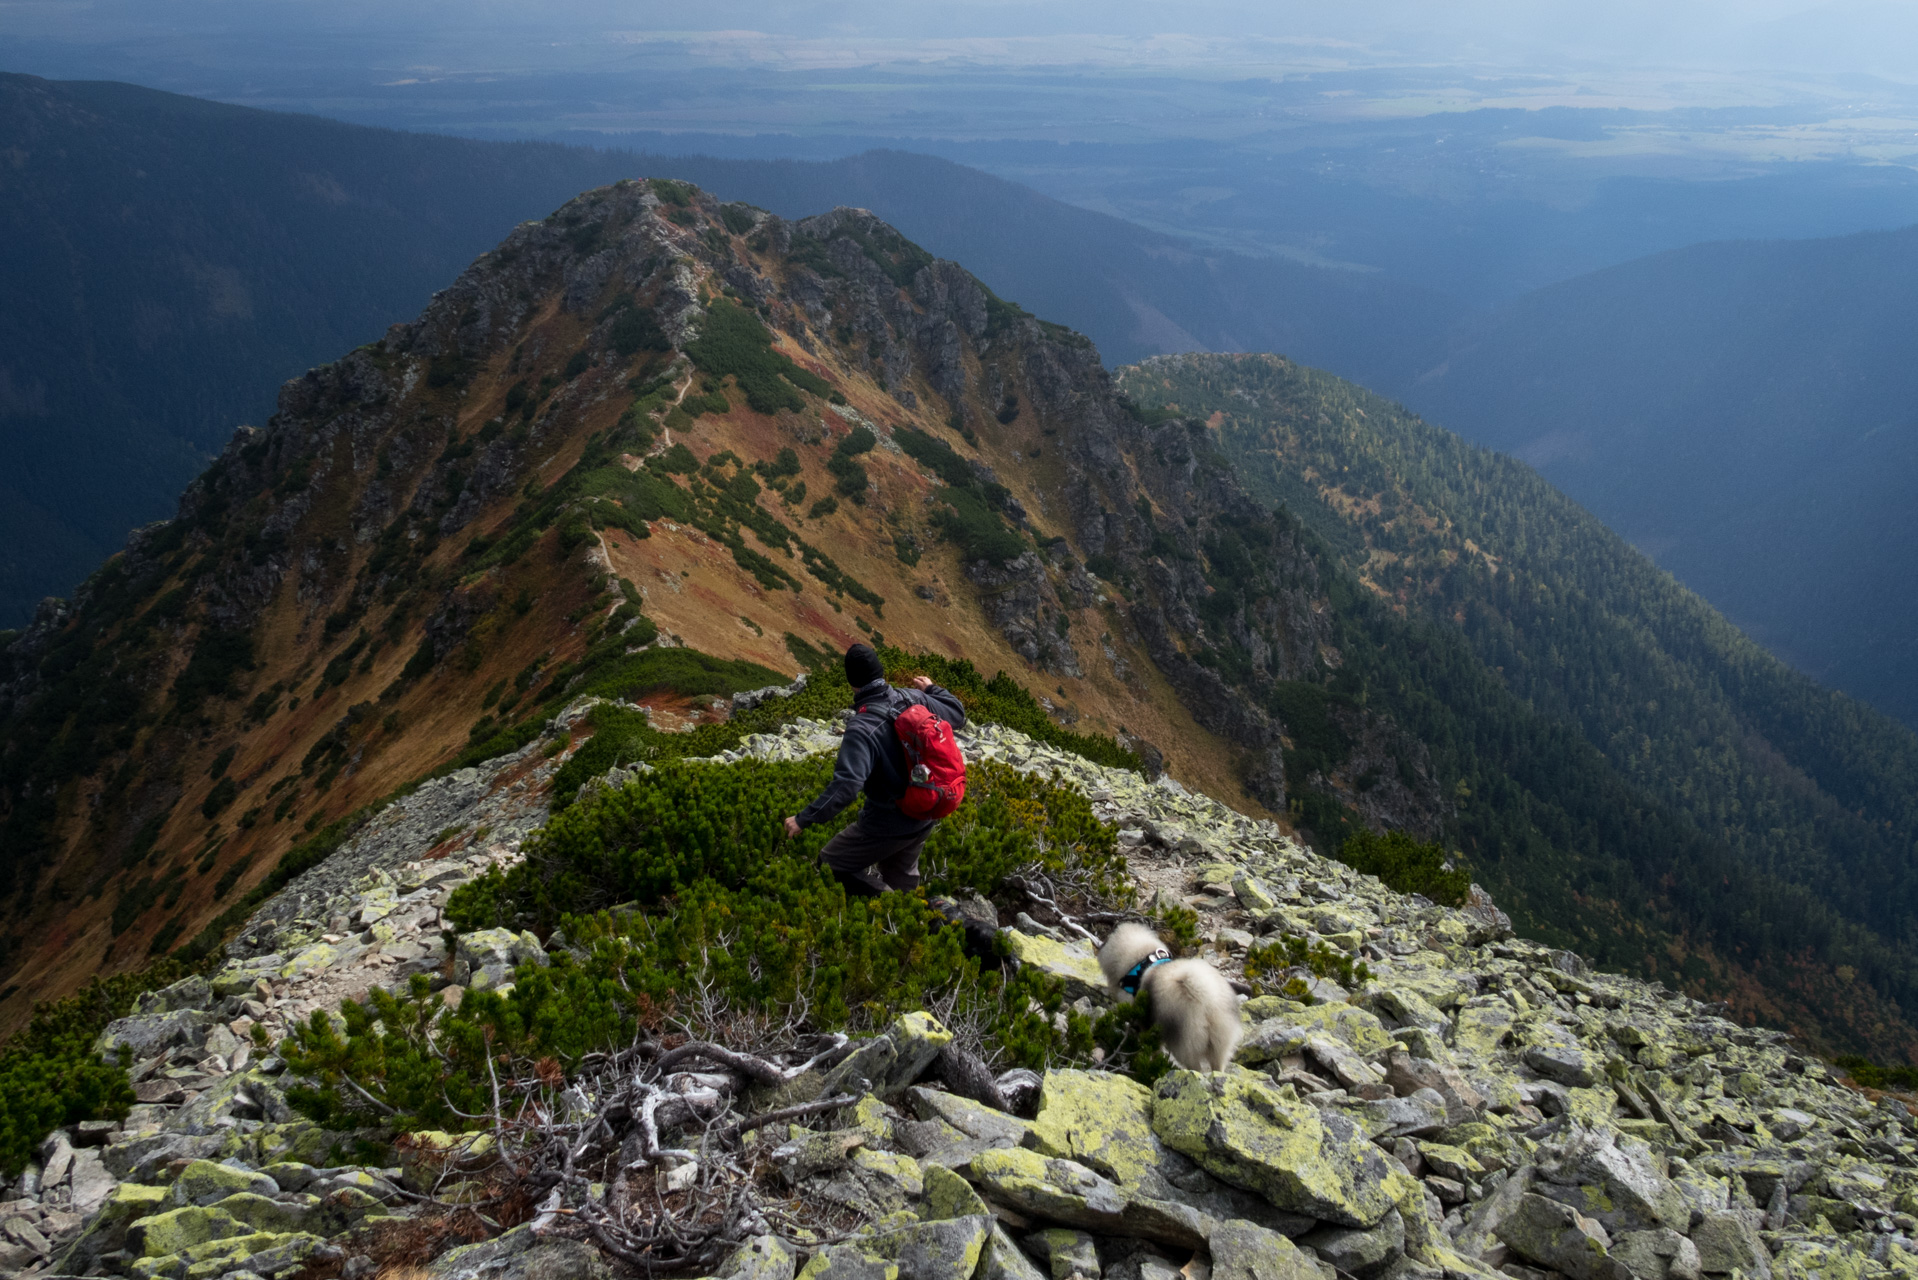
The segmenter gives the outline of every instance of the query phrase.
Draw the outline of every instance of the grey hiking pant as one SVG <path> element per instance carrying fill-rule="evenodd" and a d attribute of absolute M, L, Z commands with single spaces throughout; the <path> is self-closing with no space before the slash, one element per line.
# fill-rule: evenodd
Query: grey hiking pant
<path fill-rule="evenodd" d="M 921 883 L 918 863 L 921 850 L 936 824 L 928 823 L 923 829 L 908 833 L 871 832 L 856 820 L 827 841 L 821 850 L 820 858 L 850 894 L 857 896 L 875 896 L 886 891 L 909 891 Z"/>

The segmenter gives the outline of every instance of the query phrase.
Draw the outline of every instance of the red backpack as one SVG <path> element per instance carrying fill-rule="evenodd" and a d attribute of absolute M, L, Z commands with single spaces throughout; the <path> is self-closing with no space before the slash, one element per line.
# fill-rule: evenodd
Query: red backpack
<path fill-rule="evenodd" d="M 897 805 L 900 812 L 914 819 L 938 819 L 953 813 L 964 799 L 966 780 L 965 762 L 950 725 L 924 704 L 913 703 L 892 717 L 892 728 L 910 763 L 909 782 Z"/>

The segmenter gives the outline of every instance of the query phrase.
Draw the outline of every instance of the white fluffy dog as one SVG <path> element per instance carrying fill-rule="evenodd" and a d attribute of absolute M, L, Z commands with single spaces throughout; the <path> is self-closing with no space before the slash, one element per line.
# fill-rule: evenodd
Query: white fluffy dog
<path fill-rule="evenodd" d="M 1099 961 L 1107 983 L 1115 992 L 1129 997 L 1143 990 L 1150 996 L 1151 1017 L 1170 1056 L 1182 1067 L 1198 1071 L 1221 1071 L 1230 1063 L 1243 1035 L 1236 993 L 1225 978 L 1211 965 L 1199 959 L 1174 959 L 1157 935 L 1141 924 L 1119 924 L 1099 950 Z"/>

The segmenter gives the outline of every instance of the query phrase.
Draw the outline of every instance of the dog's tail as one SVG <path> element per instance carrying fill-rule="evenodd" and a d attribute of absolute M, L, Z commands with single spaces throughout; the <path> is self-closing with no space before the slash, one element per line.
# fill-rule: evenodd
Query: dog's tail
<path fill-rule="evenodd" d="M 1154 1021 L 1159 1026 L 1167 1051 L 1180 1066 L 1199 1071 L 1222 1071 L 1231 1062 L 1243 1034 L 1235 993 L 1222 975 L 1202 961 L 1188 960 L 1168 964 L 1166 973 L 1152 985 Z"/>

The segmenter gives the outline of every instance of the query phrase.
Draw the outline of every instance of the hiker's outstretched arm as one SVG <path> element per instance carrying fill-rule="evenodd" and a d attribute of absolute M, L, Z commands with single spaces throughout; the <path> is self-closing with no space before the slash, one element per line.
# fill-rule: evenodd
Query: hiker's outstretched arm
<path fill-rule="evenodd" d="M 851 803 L 864 785 L 872 767 L 870 742 L 864 733 L 848 732 L 842 739 L 833 777 L 821 794 L 796 817 L 801 828 L 830 820 Z"/>
<path fill-rule="evenodd" d="M 927 680 L 925 684 L 918 686 L 934 710 L 956 730 L 964 728 L 967 721 L 963 707 L 955 695 L 948 690 Z"/>

